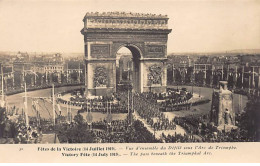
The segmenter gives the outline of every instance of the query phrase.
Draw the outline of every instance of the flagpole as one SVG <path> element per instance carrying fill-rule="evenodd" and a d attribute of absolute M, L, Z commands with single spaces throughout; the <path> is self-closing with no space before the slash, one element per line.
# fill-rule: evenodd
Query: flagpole
<path fill-rule="evenodd" d="M 108 101 L 106 101 L 106 106 L 107 114 L 108 116 Z"/>
<path fill-rule="evenodd" d="M 69 115 L 70 117 L 69 118 L 71 124 L 72 121 L 72 112 L 71 103 L 70 101 L 70 106 Z"/>
<path fill-rule="evenodd" d="M 200 96 L 201 94 L 201 88 L 199 86 L 199 97 L 202 97 Z"/>
<path fill-rule="evenodd" d="M 108 119 L 109 114 L 108 107 L 108 98 L 106 102 L 107 113 L 107 117 L 106 121 L 108 122 L 106 122 L 107 124 L 106 128 L 107 126 L 107 134 L 109 130 L 109 123 L 108 125 L 109 117 Z"/>
<path fill-rule="evenodd" d="M 37 124 L 39 127 L 40 123 L 40 117 L 38 105 L 37 103 L 38 103 L 38 99 L 37 102 L 35 101 L 35 106 L 37 114 L 38 124 Z"/>
<path fill-rule="evenodd" d="M 128 91 L 128 113 L 129 115 L 129 111 L 130 107 L 129 109 L 130 105 L 129 107 L 130 101 L 130 97 L 129 86 L 129 84 L 127 89 Z M 130 84 L 130 64 L 128 61 L 128 80 Z"/>
<path fill-rule="evenodd" d="M 240 93 L 239 98 L 240 99 L 239 101 L 240 103 L 239 102 L 240 106 L 240 112 L 242 112 L 242 95 Z"/>
<path fill-rule="evenodd" d="M 222 79 L 223 81 L 224 77 L 223 74 L 224 76 L 224 71 L 223 66 L 222 64 Z"/>
<path fill-rule="evenodd" d="M 89 112 L 91 112 L 92 107 L 92 103 L 90 101 L 90 107 Z"/>
<path fill-rule="evenodd" d="M 28 108 L 27 103 L 27 95 L 26 82 L 25 83 L 25 104 L 24 102 L 25 106 L 25 114 L 26 126 L 29 127 L 28 113 L 27 106 Z"/>
<path fill-rule="evenodd" d="M 110 104 L 110 115 L 111 113 L 111 102 L 109 102 Z"/>
<path fill-rule="evenodd" d="M 134 102 L 133 89 L 132 89 L 131 93 L 132 91 L 132 102 L 131 113 L 131 117 L 129 114 L 130 125 L 132 122 L 132 114 L 134 111 Z"/>
<path fill-rule="evenodd" d="M 67 64 L 67 85 L 69 81 L 69 76 L 68 73 L 69 75 L 68 66 L 68 61 Z"/>
<path fill-rule="evenodd" d="M 86 101 L 86 108 L 88 114 L 88 98 Z"/>
<path fill-rule="evenodd" d="M 25 81 L 25 77 L 24 79 L 25 75 L 24 70 L 24 65 L 23 65 L 22 78 L 22 85 Z"/>
<path fill-rule="evenodd" d="M 134 99 L 133 88 L 132 90 L 132 111 L 133 113 L 134 105 Z"/>
<path fill-rule="evenodd" d="M 66 106 L 67 110 L 66 108 L 67 112 L 67 121 L 69 121 L 69 107 L 68 109 L 69 102 L 67 100 L 67 108 Z"/>
<path fill-rule="evenodd" d="M 54 89 L 54 83 L 52 86 L 52 94 L 53 98 L 52 96 L 53 102 L 52 100 L 53 104 L 53 123 L 55 127 L 55 105 L 54 101 L 55 103 Z"/>
<path fill-rule="evenodd" d="M 2 94 L 2 103 L 4 103 L 4 78 L 3 71 L 3 67 L 1 64 L 1 72 L 2 80 L 1 78 L 2 86 L 1 84 Z M 4 106 L 3 104 L 2 107 Z"/>
<path fill-rule="evenodd" d="M 78 81 L 80 84 L 80 62 L 79 60 L 79 64 L 78 77 Z"/>
<path fill-rule="evenodd" d="M 128 115 L 129 113 L 129 97 L 130 99 L 129 94 L 129 86 L 128 89 Z"/>
<path fill-rule="evenodd" d="M 240 104 L 241 106 L 241 112 L 243 109 L 243 102 L 242 95 L 240 95 L 241 100 L 240 98 L 241 102 Z"/>

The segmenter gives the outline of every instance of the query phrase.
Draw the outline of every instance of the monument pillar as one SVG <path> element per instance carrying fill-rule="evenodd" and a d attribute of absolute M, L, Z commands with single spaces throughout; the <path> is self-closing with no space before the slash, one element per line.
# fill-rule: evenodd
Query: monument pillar
<path fill-rule="evenodd" d="M 235 129 L 237 128 L 235 125 L 235 112 L 233 104 L 233 96 L 232 92 L 228 90 L 227 85 L 227 81 L 221 81 L 219 82 L 220 86 L 220 89 L 213 92 L 212 98 L 212 102 L 210 114 L 210 120 L 213 124 L 219 130 L 231 131 L 231 129 Z"/>

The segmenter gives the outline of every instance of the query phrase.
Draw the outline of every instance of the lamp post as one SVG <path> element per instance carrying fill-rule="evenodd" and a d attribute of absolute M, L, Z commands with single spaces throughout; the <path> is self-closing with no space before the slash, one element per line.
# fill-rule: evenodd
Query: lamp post
<path fill-rule="evenodd" d="M 201 87 L 199 87 L 199 97 L 201 97 Z"/>
<path fill-rule="evenodd" d="M 153 80 L 153 76 L 150 76 L 148 77 L 149 81 L 150 87 L 150 91 L 151 93 L 152 82 Z"/>
<path fill-rule="evenodd" d="M 192 95 L 193 93 L 193 82 L 192 84 Z"/>

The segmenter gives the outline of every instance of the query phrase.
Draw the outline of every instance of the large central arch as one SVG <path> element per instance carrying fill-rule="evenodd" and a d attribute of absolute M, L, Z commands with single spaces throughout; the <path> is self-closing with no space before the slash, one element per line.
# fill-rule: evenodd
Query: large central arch
<path fill-rule="evenodd" d="M 117 54 L 118 50 L 119 50 L 123 47 L 125 47 L 129 49 L 132 55 L 133 68 L 132 81 L 132 85 L 135 92 L 141 92 L 142 90 L 140 85 L 142 84 L 141 78 L 142 74 L 142 71 L 140 69 L 140 60 L 143 56 L 142 55 L 141 49 L 137 46 L 133 44 L 122 44 L 117 50 L 115 53 Z"/>
<path fill-rule="evenodd" d="M 107 95 L 116 91 L 116 52 L 122 47 L 128 48 L 132 53 L 134 62 L 136 62 L 134 68 L 134 73 L 139 73 L 134 75 L 134 89 L 138 92 L 146 92 L 150 91 L 157 92 L 165 92 L 167 84 L 166 72 L 167 46 L 168 35 L 171 31 L 168 27 L 168 20 L 167 16 L 150 14 L 130 13 L 108 12 L 106 13 L 87 13 L 84 18 L 84 28 L 80 31 L 84 36 L 85 48 L 86 78 L 85 82 L 86 88 L 86 95 Z"/>

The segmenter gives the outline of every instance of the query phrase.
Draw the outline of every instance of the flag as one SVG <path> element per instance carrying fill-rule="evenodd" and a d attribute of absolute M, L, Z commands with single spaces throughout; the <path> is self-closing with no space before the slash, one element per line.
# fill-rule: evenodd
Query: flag
<path fill-rule="evenodd" d="M 5 107 L 5 101 L 2 100 L 1 103 L 1 107 Z"/>
<path fill-rule="evenodd" d="M 59 104 L 57 104 L 58 110 L 61 111 L 61 108 Z"/>

